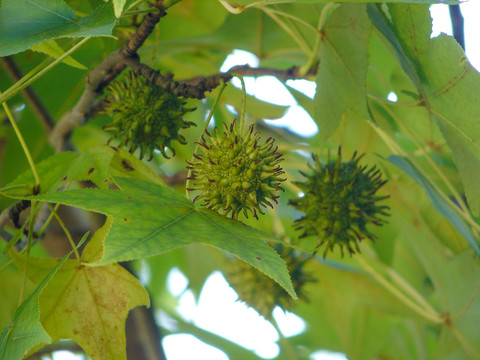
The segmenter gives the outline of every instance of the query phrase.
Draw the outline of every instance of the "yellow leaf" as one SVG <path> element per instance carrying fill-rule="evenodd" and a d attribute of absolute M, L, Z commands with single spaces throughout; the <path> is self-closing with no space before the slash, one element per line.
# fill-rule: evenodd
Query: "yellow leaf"
<path fill-rule="evenodd" d="M 40 307 L 40 321 L 53 341 L 72 338 L 94 359 L 117 360 L 126 359 L 125 323 L 129 310 L 137 306 L 145 305 L 149 306 L 149 298 L 146 291 L 136 278 L 118 264 L 113 264 L 97 267 L 90 267 L 73 260 L 69 260 L 62 266 L 44 289 L 39 299 Z"/>
<path fill-rule="evenodd" d="M 93 263 L 99 260 L 103 257 L 104 247 L 104 241 L 109 232 L 111 227 L 113 223 L 113 216 L 108 216 L 103 226 L 97 230 L 86 246 L 82 254 L 82 261 L 88 263 Z"/>
<path fill-rule="evenodd" d="M 55 59 L 63 55 L 65 52 L 57 43 L 55 40 L 47 40 L 39 44 L 32 46 L 30 49 L 34 51 L 43 53 L 48 55 Z M 71 66 L 83 70 L 88 69 L 83 65 L 70 56 L 67 56 L 62 62 Z"/>

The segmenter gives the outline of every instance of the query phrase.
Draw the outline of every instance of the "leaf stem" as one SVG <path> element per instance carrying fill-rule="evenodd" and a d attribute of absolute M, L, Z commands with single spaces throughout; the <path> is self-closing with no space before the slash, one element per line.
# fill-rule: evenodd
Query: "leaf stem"
<path fill-rule="evenodd" d="M 389 292 L 393 295 L 402 303 L 408 307 L 412 310 L 426 319 L 434 323 L 440 324 L 444 321 L 439 314 L 434 310 L 430 308 L 424 308 L 410 299 L 403 293 L 395 287 L 380 274 L 371 266 L 364 259 L 360 253 L 356 258 L 359 263 L 366 272 L 370 274 L 373 278 Z"/>
<path fill-rule="evenodd" d="M 428 182 L 435 190 L 442 199 L 449 204 L 451 208 L 465 220 L 472 228 L 475 232 L 480 231 L 480 225 L 475 222 L 468 213 L 466 213 L 453 203 L 451 199 L 432 181 L 416 163 L 411 157 L 411 156 L 398 146 L 392 138 L 388 135 L 374 123 L 370 121 L 368 122 L 385 142 L 387 146 L 391 149 L 394 154 L 403 156 L 407 158 L 412 164 L 415 168 Z"/>
<path fill-rule="evenodd" d="M 64 223 L 58 215 L 56 211 L 52 206 L 52 205 L 47 203 L 47 204 L 51 211 L 53 215 L 57 220 L 62 229 L 66 235 L 78 261 L 80 262 L 80 255 L 78 251 L 77 247 L 70 233 Z"/>
<path fill-rule="evenodd" d="M 308 45 L 305 40 L 300 37 L 284 22 L 274 13 L 268 8 L 263 8 L 262 10 L 269 16 L 292 38 L 307 56 L 310 55 L 311 51 Z"/>
<path fill-rule="evenodd" d="M 34 223 L 34 219 L 33 214 L 32 216 L 29 223 L 29 228 L 25 259 L 23 279 L 20 291 L 18 306 L 20 306 L 23 302 L 25 294 L 26 283 L 27 277 L 28 265 L 30 253 L 31 248 L 33 243 Z M 37 203 L 36 201 L 31 201 L 31 213 L 34 214 Z"/>
<path fill-rule="evenodd" d="M 26 143 L 20 131 L 6 102 L 4 101 L 2 104 L 5 111 L 13 129 L 19 141 L 26 156 L 33 173 L 35 179 L 35 183 L 36 187 L 40 187 L 40 178 L 35 165 L 33 159 Z"/>
<path fill-rule="evenodd" d="M 279 336 L 279 342 L 281 349 L 283 349 L 287 358 L 293 360 L 298 360 L 299 358 L 292 345 L 288 338 L 285 337 L 282 332 L 278 325 L 278 324 L 275 318 L 271 314 L 271 324 L 273 325 L 277 332 Z"/>
<path fill-rule="evenodd" d="M 307 62 L 304 66 L 302 66 L 300 70 L 300 74 L 303 75 L 307 74 L 314 64 L 317 59 L 317 53 L 319 49 L 321 43 L 322 37 L 322 30 L 325 24 L 327 18 L 330 13 L 332 8 L 337 8 L 339 5 L 335 3 L 327 3 L 322 9 L 318 22 L 317 29 L 315 29 L 316 33 L 316 37 L 314 45 Z"/>
<path fill-rule="evenodd" d="M 240 113 L 239 128 L 241 135 L 242 133 L 243 135 L 246 110 L 246 86 L 244 81 L 243 76 L 237 73 L 232 73 L 232 75 L 236 77 L 241 81 L 242 89 L 242 97 Z"/>
<path fill-rule="evenodd" d="M 40 229 L 37 231 L 37 235 L 39 236 L 43 234 L 48 226 L 52 220 L 54 216 L 60 205 L 60 204 L 57 203 L 47 219 Z"/>
<path fill-rule="evenodd" d="M 218 95 L 217 95 L 211 109 L 205 122 L 204 128 L 201 134 L 202 135 L 208 127 L 209 124 L 212 118 L 217 105 L 225 88 L 228 85 L 222 79 Z M 190 188 L 190 179 L 192 175 L 192 169 L 189 169 L 187 176 L 186 185 L 186 196 L 190 201 L 190 194 L 188 188 Z M 193 154 L 195 154 L 198 150 L 199 145 L 197 143 L 194 149 Z M 195 160 L 194 156 L 192 154 L 191 162 L 193 163 Z"/>
<path fill-rule="evenodd" d="M 92 36 L 88 36 L 79 42 L 61 56 L 56 59 L 51 63 L 45 67 L 40 71 L 25 81 L 20 85 L 11 90 L 12 88 L 8 89 L 5 93 L 0 95 L 0 102 L 4 102 L 6 101 L 37 80 L 61 62 L 67 57 L 87 42 Z"/>
<path fill-rule="evenodd" d="M 466 215 L 470 213 L 469 212 L 465 205 L 463 201 L 454 187 L 448 179 L 433 160 L 429 154 L 429 153 L 425 151 L 419 140 L 416 136 L 391 110 L 386 106 L 384 105 L 382 106 L 399 125 L 402 129 L 412 140 L 421 152 L 426 158 L 430 165 L 435 171 L 440 178 L 455 198 L 456 201 Z"/>
<path fill-rule="evenodd" d="M 0 101 L 5 101 L 7 100 L 22 90 L 15 91 L 23 84 L 36 73 L 40 71 L 43 68 L 54 61 L 55 60 L 49 57 L 45 59 L 38 65 L 25 75 L 22 77 L 14 84 L 4 92 L 0 95 Z M 11 96 L 9 95 L 13 92 L 16 92 Z"/>
<path fill-rule="evenodd" d="M 464 336 L 460 333 L 456 327 L 452 325 L 449 328 L 457 339 L 460 344 L 467 353 L 471 359 L 470 355 L 474 355 L 473 359 L 480 359 L 480 354 Z"/>

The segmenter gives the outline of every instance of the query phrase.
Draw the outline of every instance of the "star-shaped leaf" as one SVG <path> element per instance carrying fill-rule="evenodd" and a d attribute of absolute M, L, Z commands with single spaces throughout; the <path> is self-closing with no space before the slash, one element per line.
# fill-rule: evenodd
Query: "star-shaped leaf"
<path fill-rule="evenodd" d="M 75 340 L 93 359 L 117 360 L 126 359 L 125 323 L 129 310 L 137 306 L 145 305 L 149 306 L 149 295 L 136 278 L 118 264 L 111 264 L 99 266 L 90 266 L 77 260 L 67 260 L 57 271 L 44 288 L 38 299 L 40 314 L 40 322 L 52 341 L 68 338 Z M 57 261 L 56 259 L 30 258 L 28 265 L 28 275 L 31 280 L 35 281 L 42 277 L 49 265 Z M 22 267 L 25 260 L 23 256 L 18 255 L 14 259 L 18 267 Z"/>
<path fill-rule="evenodd" d="M 131 178 L 114 178 L 121 190 L 93 189 L 81 189 L 29 197 L 41 201 L 48 201 L 81 208 L 113 216 L 113 224 L 104 244 L 104 257 L 96 264 L 105 264 L 143 258 L 170 251 L 176 248 L 194 243 L 204 243 L 224 250 L 238 257 L 258 269 L 277 282 L 292 296 L 296 298 L 285 263 L 275 251 L 267 245 L 268 241 L 278 241 L 270 235 L 236 221 L 230 220 L 208 210 L 196 209 L 191 202 L 173 190 L 147 181 Z"/>

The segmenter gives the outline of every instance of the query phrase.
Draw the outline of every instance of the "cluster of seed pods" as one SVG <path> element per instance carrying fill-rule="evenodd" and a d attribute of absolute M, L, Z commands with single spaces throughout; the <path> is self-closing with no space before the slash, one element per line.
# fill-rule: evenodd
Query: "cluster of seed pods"
<path fill-rule="evenodd" d="M 233 219 L 237 219 L 241 212 L 248 218 L 249 213 L 258 219 L 258 214 L 265 214 L 263 210 L 267 207 L 274 208 L 272 203 L 278 203 L 278 191 L 284 191 L 280 184 L 287 179 L 282 178 L 283 171 L 279 164 L 282 160 L 282 154 L 277 152 L 278 147 L 274 145 L 274 139 L 270 137 L 261 145 L 259 132 L 255 132 L 252 124 L 244 134 L 240 133 L 234 120 L 229 127 L 224 124 L 224 130 L 221 136 L 215 127 L 215 136 L 211 136 L 207 129 L 198 144 L 203 154 L 194 153 L 194 161 L 188 163 L 191 174 L 189 178 L 193 185 L 186 190 L 192 191 L 199 190 L 200 194 L 196 196 L 194 201 L 203 200 L 201 205 L 218 212 L 228 215 Z"/>

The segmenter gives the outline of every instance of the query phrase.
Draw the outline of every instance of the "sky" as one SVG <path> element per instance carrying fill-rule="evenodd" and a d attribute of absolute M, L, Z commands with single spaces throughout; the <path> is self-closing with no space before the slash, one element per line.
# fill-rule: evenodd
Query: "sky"
<path fill-rule="evenodd" d="M 169 274 L 168 281 L 169 291 L 179 299 L 178 311 L 184 319 L 192 322 L 204 329 L 220 335 L 253 351 L 262 358 L 269 359 L 276 357 L 279 351 L 277 343 L 279 336 L 276 329 L 255 311 L 237 300 L 237 295 L 219 272 L 215 272 L 208 278 L 198 300 L 188 288 L 188 279 L 175 267 Z M 305 136 L 314 135 L 317 131 L 316 125 L 304 110 L 298 106 L 293 98 L 278 80 L 271 77 L 245 78 L 247 91 L 259 99 L 281 105 L 291 106 L 285 117 L 280 120 L 275 120 L 273 124 L 287 127 L 291 130 Z M 202 342 L 189 334 L 167 335 L 162 341 L 168 360 L 202 359 L 217 360 L 229 360 L 228 356 L 222 351 Z M 462 4 L 461 8 L 465 19 L 465 37 L 467 58 L 476 69 L 480 69 L 480 20 L 480 0 L 472 0 Z M 285 313 L 279 307 L 273 311 L 275 319 L 284 336 L 289 337 L 308 330 L 303 320 L 294 314 Z M 452 35 L 448 8 L 446 5 L 432 5 L 431 10 L 433 25 L 432 37 L 438 36 L 440 31 Z M 235 65 L 242 65 L 246 63 L 252 66 L 258 66 L 258 59 L 253 55 L 243 51 L 236 51 L 226 59 L 221 71 L 224 71 Z M 288 81 L 287 83 L 313 99 L 315 92 L 315 83 L 304 80 Z M 327 352 L 320 349 L 309 358 L 313 360 L 347 360 L 344 354 Z M 79 360 L 83 358 L 67 352 L 55 352 L 54 360 Z M 162 312 L 157 312 L 159 323 L 169 323 Z M 239 81 L 235 84 L 239 88 Z"/>

